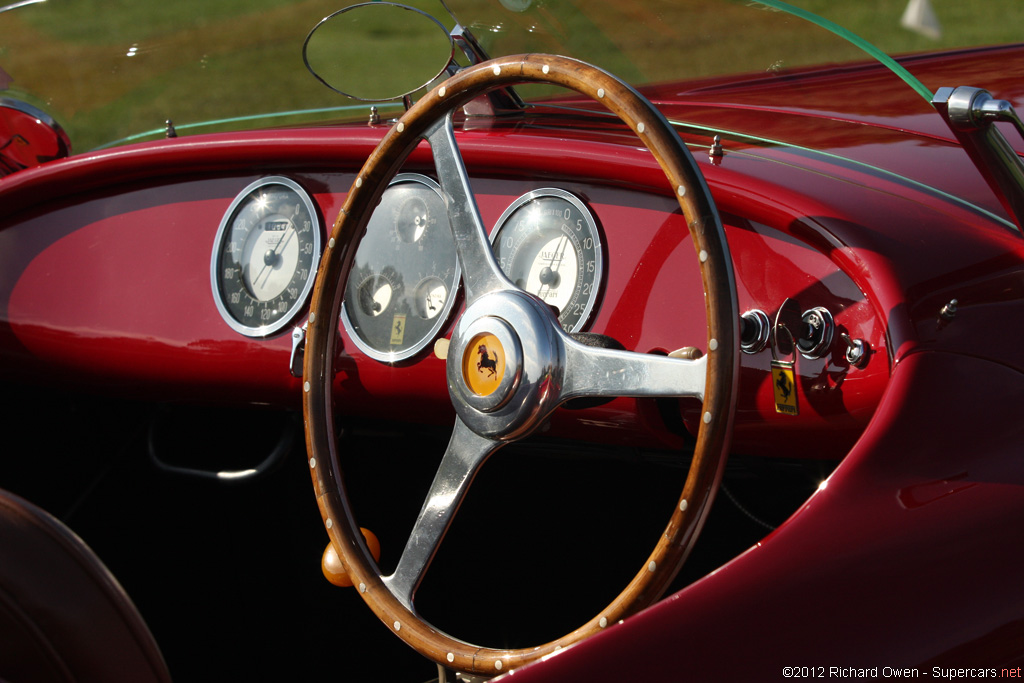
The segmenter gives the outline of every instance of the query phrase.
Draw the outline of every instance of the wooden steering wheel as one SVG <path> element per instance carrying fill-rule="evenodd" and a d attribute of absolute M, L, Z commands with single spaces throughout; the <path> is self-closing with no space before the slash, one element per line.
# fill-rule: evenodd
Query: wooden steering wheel
<path fill-rule="evenodd" d="M 734 415 L 739 348 L 736 288 L 724 232 L 707 187 L 694 160 L 664 117 L 634 89 L 594 66 L 564 57 L 535 54 L 499 58 L 465 69 L 425 95 L 393 125 L 358 174 L 338 218 L 320 264 L 309 316 L 303 382 L 307 447 L 314 488 L 328 534 L 357 590 L 380 619 L 411 646 L 440 665 L 466 672 L 492 676 L 526 664 L 602 630 L 657 600 L 677 573 L 699 532 L 721 477 Z M 529 434 L 566 400 L 585 396 L 689 396 L 703 401 L 694 457 L 678 502 L 656 546 L 630 583 L 605 609 L 577 629 L 552 642 L 525 649 L 498 649 L 476 646 L 443 633 L 417 614 L 413 596 L 478 468 L 498 447 Z M 564 333 L 549 306 L 511 284 L 495 262 L 453 134 L 452 112 L 488 90 L 525 82 L 554 84 L 572 89 L 601 103 L 632 128 L 660 164 L 687 220 L 702 274 L 708 324 L 707 353 L 697 361 L 583 346 Z M 466 308 L 453 331 L 447 359 L 448 388 L 458 415 L 452 436 L 426 500 L 393 575 L 383 576 L 366 545 L 346 495 L 334 437 L 332 390 L 342 296 L 360 236 L 385 189 L 411 151 L 424 139 L 431 145 L 462 269 Z M 503 371 L 488 379 L 477 375 L 480 344 L 500 349 L 506 361 Z"/>

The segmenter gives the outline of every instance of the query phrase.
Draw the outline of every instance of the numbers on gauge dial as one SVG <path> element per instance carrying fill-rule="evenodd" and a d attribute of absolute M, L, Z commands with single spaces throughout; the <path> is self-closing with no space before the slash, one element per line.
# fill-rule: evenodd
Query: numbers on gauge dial
<path fill-rule="evenodd" d="M 603 271 L 603 258 L 600 234 L 595 218 L 583 202 L 573 194 L 556 188 L 546 188 L 531 192 L 517 199 L 503 214 L 492 237 L 492 247 L 501 268 L 513 283 L 557 309 L 561 325 L 568 331 L 579 331 L 586 323 L 595 306 Z"/>
<path fill-rule="evenodd" d="M 237 331 L 249 336 L 265 336 L 281 329 L 298 313 L 312 286 L 320 248 L 320 226 L 312 200 L 296 182 L 284 177 L 271 177 L 253 183 L 237 196 L 222 221 L 215 244 L 211 275 L 217 306 L 226 322 Z"/>

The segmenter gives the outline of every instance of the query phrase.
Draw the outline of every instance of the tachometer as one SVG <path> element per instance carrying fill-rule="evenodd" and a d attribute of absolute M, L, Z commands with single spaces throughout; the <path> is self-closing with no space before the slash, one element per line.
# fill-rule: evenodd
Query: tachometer
<path fill-rule="evenodd" d="M 347 283 L 342 311 L 342 321 L 354 343 L 368 356 L 384 362 L 396 362 L 413 356 L 433 340 L 447 319 L 453 305 L 460 271 L 445 205 L 439 185 L 428 177 L 409 173 L 398 175 L 384 193 L 372 216 L 355 255 L 355 260 Z"/>
<path fill-rule="evenodd" d="M 493 250 L 502 270 L 519 287 L 537 296 L 558 310 L 561 326 L 568 331 L 578 331 L 585 325 L 595 305 L 602 276 L 603 262 L 600 232 L 592 214 L 583 202 L 573 194 L 557 188 L 545 188 L 533 191 L 519 198 L 503 213 L 492 236 Z"/>
<path fill-rule="evenodd" d="M 285 177 L 268 177 L 250 184 L 232 202 L 219 227 L 211 260 L 211 282 L 217 307 L 227 324 L 245 336 L 260 337 L 279 331 L 299 312 L 313 286 L 321 245 L 321 228 L 312 199 L 297 183 Z"/>

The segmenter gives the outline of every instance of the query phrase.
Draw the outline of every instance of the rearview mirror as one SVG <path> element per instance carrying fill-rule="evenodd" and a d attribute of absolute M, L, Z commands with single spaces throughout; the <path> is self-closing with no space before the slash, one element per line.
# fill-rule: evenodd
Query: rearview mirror
<path fill-rule="evenodd" d="M 331 89 L 352 98 L 371 102 L 396 100 L 419 90 L 441 75 L 453 59 L 454 43 L 447 29 L 435 18 L 416 8 L 389 2 L 371 2 L 351 6 L 334 13 L 319 22 L 308 35 L 303 47 L 303 59 L 310 72 Z"/>

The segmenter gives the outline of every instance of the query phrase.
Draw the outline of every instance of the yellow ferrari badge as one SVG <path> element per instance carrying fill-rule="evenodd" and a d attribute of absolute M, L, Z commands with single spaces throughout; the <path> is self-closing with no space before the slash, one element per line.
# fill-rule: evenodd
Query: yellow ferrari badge
<path fill-rule="evenodd" d="M 798 415 L 798 410 L 794 362 L 773 360 L 771 364 L 772 379 L 776 412 L 791 415 Z"/>
<path fill-rule="evenodd" d="M 400 345 L 403 343 L 405 330 L 406 316 L 404 315 L 395 315 L 392 323 L 391 332 L 390 344 L 394 346 Z"/>

